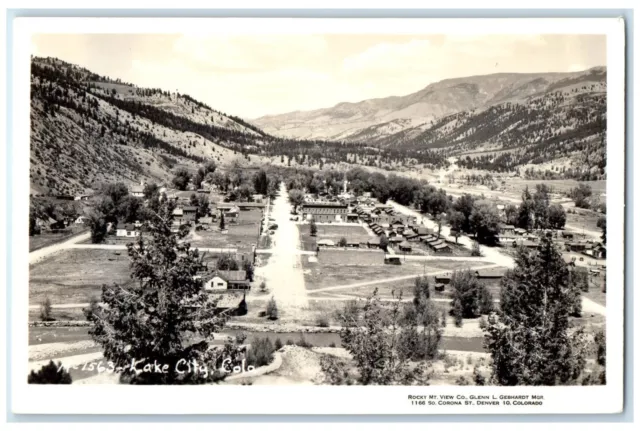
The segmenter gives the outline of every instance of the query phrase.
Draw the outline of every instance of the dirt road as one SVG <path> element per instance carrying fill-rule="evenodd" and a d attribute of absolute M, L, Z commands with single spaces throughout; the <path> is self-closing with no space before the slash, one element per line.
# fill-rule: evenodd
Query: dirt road
<path fill-rule="evenodd" d="M 58 243 L 50 246 L 39 249 L 29 253 L 29 263 L 31 264 L 36 262 L 47 256 L 57 252 L 61 250 L 67 249 L 78 243 L 86 240 L 90 238 L 90 232 L 88 232 L 83 234 L 75 236 L 63 242 Z"/>
<path fill-rule="evenodd" d="M 271 256 L 266 266 L 256 270 L 257 274 L 263 276 L 269 289 L 273 294 L 279 308 L 284 310 L 288 315 L 295 315 L 299 309 L 308 306 L 308 300 L 300 258 L 298 226 L 290 220 L 292 207 L 288 199 L 288 193 L 285 185 L 281 182 L 279 195 L 273 201 L 270 215 L 278 226 L 273 237 L 273 244 Z"/>

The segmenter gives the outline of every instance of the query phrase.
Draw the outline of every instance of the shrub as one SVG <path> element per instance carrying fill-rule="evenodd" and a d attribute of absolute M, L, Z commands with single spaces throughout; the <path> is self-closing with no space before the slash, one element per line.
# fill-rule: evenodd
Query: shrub
<path fill-rule="evenodd" d="M 266 289 L 266 282 L 264 281 L 263 280 L 260 284 L 260 292 L 266 293 L 264 292 L 268 291 Z"/>
<path fill-rule="evenodd" d="M 275 350 L 274 346 L 268 336 L 263 338 L 258 338 L 254 339 L 247 353 L 247 364 L 257 367 L 268 365 L 272 361 Z"/>
<path fill-rule="evenodd" d="M 469 383 L 467 379 L 463 376 L 460 376 L 455 382 L 456 385 L 463 386 L 469 385 Z"/>
<path fill-rule="evenodd" d="M 297 342 L 294 344 L 300 347 L 307 348 L 309 348 L 314 347 L 312 343 L 308 342 L 305 338 L 302 334 L 298 342 Z"/>
<path fill-rule="evenodd" d="M 471 254 L 471 256 L 477 257 L 481 257 L 482 255 L 479 244 L 477 241 L 474 241 L 472 245 Z"/>
<path fill-rule="evenodd" d="M 280 350 L 283 346 L 283 344 L 280 338 L 277 338 L 274 343 L 274 346 L 275 350 Z"/>
<path fill-rule="evenodd" d="M 338 241 L 338 246 L 341 247 L 346 247 L 347 245 L 347 239 L 343 237 Z"/>
<path fill-rule="evenodd" d="M 40 310 L 40 317 L 42 321 L 51 321 L 55 320 L 52 316 L 52 306 L 49 297 L 46 297 L 44 301 L 41 303 Z"/>
<path fill-rule="evenodd" d="M 335 343 L 333 342 L 331 342 L 328 347 L 334 348 L 337 347 Z"/>
<path fill-rule="evenodd" d="M 291 345 L 295 345 L 296 344 L 292 341 L 294 340 L 288 339 L 287 338 L 286 345 L 291 346 Z"/>
<path fill-rule="evenodd" d="M 474 367 L 473 376 L 474 381 L 477 386 L 485 386 L 486 384 L 486 379 L 480 372 L 478 366 Z"/>
<path fill-rule="evenodd" d="M 318 316 L 316 319 L 316 326 L 321 327 L 329 327 L 329 320 L 326 316 L 322 315 L 323 316 Z"/>
<path fill-rule="evenodd" d="M 71 384 L 72 382 L 71 375 L 62 367 L 62 363 L 60 362 L 56 365 L 52 360 L 49 363 L 36 372 L 32 370 L 28 377 L 28 384 Z"/>
<path fill-rule="evenodd" d="M 272 297 L 268 303 L 267 305 L 266 312 L 266 316 L 271 320 L 277 320 L 279 316 L 277 305 L 275 299 Z"/>

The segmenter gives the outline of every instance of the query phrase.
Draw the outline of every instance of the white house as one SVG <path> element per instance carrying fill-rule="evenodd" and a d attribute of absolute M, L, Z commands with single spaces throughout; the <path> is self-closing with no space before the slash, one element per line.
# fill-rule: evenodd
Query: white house
<path fill-rule="evenodd" d="M 87 222 L 87 218 L 84 216 L 80 216 L 75 220 L 75 224 L 85 224 Z"/>
<path fill-rule="evenodd" d="M 137 237 L 140 235 L 140 231 L 136 229 L 134 225 L 132 224 L 125 224 L 119 223 L 116 228 L 116 236 L 119 237 Z"/>
<path fill-rule="evenodd" d="M 227 281 L 218 275 L 216 275 L 205 283 L 204 285 L 204 289 L 206 290 L 210 290 L 227 289 L 228 286 Z"/>
<path fill-rule="evenodd" d="M 144 184 L 145 183 L 141 182 L 140 185 L 132 186 L 130 189 L 130 194 L 135 197 L 144 197 Z"/>

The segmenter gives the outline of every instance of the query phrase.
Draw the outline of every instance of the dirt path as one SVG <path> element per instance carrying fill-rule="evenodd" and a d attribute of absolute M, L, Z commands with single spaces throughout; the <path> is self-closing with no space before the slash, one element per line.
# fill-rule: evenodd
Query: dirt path
<path fill-rule="evenodd" d="M 292 207 L 288 199 L 288 194 L 285 185 L 281 182 L 279 194 L 272 203 L 271 215 L 278 226 L 273 237 L 273 244 L 271 256 L 266 266 L 257 269 L 257 273 L 265 278 L 268 287 L 271 291 L 279 307 L 283 309 L 288 315 L 296 315 L 299 309 L 308 306 L 308 301 L 298 247 L 299 243 L 298 226 L 290 220 Z"/>
<path fill-rule="evenodd" d="M 57 252 L 71 247 L 77 243 L 86 240 L 90 238 L 90 231 L 82 234 L 75 236 L 65 241 L 33 251 L 34 252 L 29 253 L 29 263 L 31 264 L 35 263 L 45 257 L 52 254 Z"/>

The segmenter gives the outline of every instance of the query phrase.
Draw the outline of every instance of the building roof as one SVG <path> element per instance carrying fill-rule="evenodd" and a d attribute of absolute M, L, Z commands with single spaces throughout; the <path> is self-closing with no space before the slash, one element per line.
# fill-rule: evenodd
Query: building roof
<path fill-rule="evenodd" d="M 216 304 L 216 308 L 223 308 L 225 309 L 238 307 L 242 299 L 242 295 L 235 294 L 231 293 L 226 293 L 221 295 L 220 296 Z"/>
<path fill-rule="evenodd" d="M 404 232 L 404 236 L 407 238 L 413 238 L 417 236 L 418 236 L 418 234 L 411 230 Z"/>
<path fill-rule="evenodd" d="M 317 245 L 328 246 L 335 246 L 335 245 L 334 241 L 327 239 L 322 239 L 317 242 Z"/>
<path fill-rule="evenodd" d="M 424 227 L 417 227 L 417 234 L 420 235 L 427 235 L 431 232 L 430 231 L 428 228 Z"/>
<path fill-rule="evenodd" d="M 131 231 L 136 230 L 135 227 L 136 226 L 132 223 L 118 223 L 116 227 L 117 230 L 124 230 Z"/>
<path fill-rule="evenodd" d="M 320 208 L 347 208 L 346 204 L 328 202 L 324 202 L 322 203 L 307 203 L 303 204 L 303 209 L 306 208 L 315 208 L 313 207 Z"/>
<path fill-rule="evenodd" d="M 410 248 L 408 249 L 412 248 L 412 245 L 406 241 L 405 241 L 399 244 L 400 249 L 401 248 Z"/>
<path fill-rule="evenodd" d="M 247 278 L 246 271 L 242 270 L 228 271 L 224 270 L 220 270 L 214 275 L 216 275 L 228 282 L 234 282 L 245 281 Z"/>
<path fill-rule="evenodd" d="M 183 209 L 181 208 L 175 208 L 172 214 L 175 216 L 182 216 L 183 214 Z"/>
<path fill-rule="evenodd" d="M 481 278 L 500 278 L 504 276 L 506 272 L 506 269 L 496 268 L 491 268 L 489 269 L 479 270 L 475 273 Z"/>
<path fill-rule="evenodd" d="M 368 244 L 372 244 L 379 245 L 380 243 L 380 239 L 378 238 L 372 238 L 367 241 Z"/>
<path fill-rule="evenodd" d="M 143 193 L 145 187 L 138 185 L 136 186 L 131 187 L 130 192 L 133 193 Z"/>
<path fill-rule="evenodd" d="M 390 237 L 389 240 L 391 242 L 400 243 L 404 241 L 404 238 L 401 236 Z"/>
<path fill-rule="evenodd" d="M 193 206 L 184 206 L 183 209 L 184 212 L 197 212 L 198 208 L 199 207 Z"/>
<path fill-rule="evenodd" d="M 238 207 L 242 207 L 249 208 L 249 207 L 256 208 L 260 208 L 265 207 L 265 204 L 264 203 L 254 202 L 238 202 L 237 205 Z"/>

